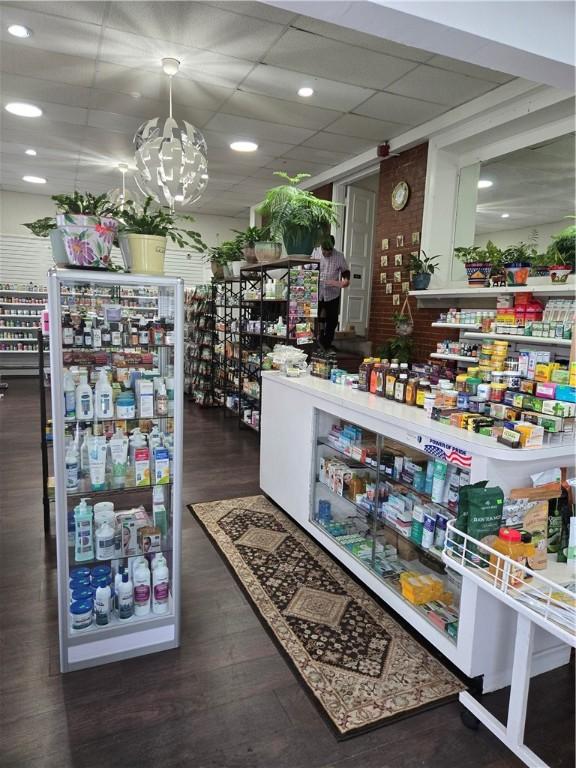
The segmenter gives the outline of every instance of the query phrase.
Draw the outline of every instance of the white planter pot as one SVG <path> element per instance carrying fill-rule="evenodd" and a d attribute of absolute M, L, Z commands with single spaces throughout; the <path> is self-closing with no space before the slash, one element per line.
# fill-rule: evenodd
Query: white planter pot
<path fill-rule="evenodd" d="M 232 270 L 232 274 L 234 278 L 239 278 L 241 269 L 248 265 L 250 261 L 237 261 L 230 264 Z"/>
<path fill-rule="evenodd" d="M 64 244 L 62 231 L 59 229 L 54 229 L 50 231 L 50 239 L 52 254 L 55 264 L 60 267 L 67 267 L 69 264 L 68 258 Z"/>

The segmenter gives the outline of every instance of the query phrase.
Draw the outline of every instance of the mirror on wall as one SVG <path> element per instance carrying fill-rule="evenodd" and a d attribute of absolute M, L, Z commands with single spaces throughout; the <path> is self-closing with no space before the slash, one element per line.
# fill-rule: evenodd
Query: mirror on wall
<path fill-rule="evenodd" d="M 569 217 L 575 214 L 575 179 L 576 175 L 575 134 L 571 133 L 486 161 L 462 168 L 459 181 L 457 213 L 454 236 L 454 246 L 478 245 L 483 248 L 489 240 L 501 249 L 521 242 L 529 243 L 540 253 L 545 251 L 554 235 L 571 223 Z M 453 259 L 451 272 L 453 280 L 465 280 L 465 271 L 462 264 Z"/>

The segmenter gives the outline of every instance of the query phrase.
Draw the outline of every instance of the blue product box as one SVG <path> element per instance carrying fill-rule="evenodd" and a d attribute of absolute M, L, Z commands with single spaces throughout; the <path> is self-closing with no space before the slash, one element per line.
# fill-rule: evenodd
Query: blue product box
<path fill-rule="evenodd" d="M 555 392 L 555 399 L 561 401 L 567 402 L 576 403 L 576 387 L 572 387 L 567 385 L 557 385 Z"/>

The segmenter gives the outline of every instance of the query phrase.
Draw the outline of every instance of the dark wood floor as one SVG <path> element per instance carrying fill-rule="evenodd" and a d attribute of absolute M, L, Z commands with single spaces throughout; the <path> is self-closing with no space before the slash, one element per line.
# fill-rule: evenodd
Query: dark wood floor
<path fill-rule="evenodd" d="M 1 405 L 0 596 L 2 631 L 1 657 L 0 764 L 5 768 L 131 768 L 259 768 L 510 768 L 521 764 L 483 728 L 472 732 L 461 725 L 458 703 L 444 706 L 344 742 L 337 742 L 267 635 L 219 557 L 189 513 L 184 511 L 182 648 L 176 650 L 61 676 L 58 670 L 56 589 L 53 545 L 46 545 L 42 532 L 38 408 L 34 382 L 14 381 Z M 219 412 L 198 410 L 187 405 L 184 498 L 187 503 L 258 493 L 258 447 L 255 434 L 238 430 L 235 420 Z M 553 768 L 573 767 L 573 694 L 570 671 L 566 668 L 534 681 L 530 704 L 529 740 Z M 489 697 L 496 710 L 505 707 L 505 694 Z"/>

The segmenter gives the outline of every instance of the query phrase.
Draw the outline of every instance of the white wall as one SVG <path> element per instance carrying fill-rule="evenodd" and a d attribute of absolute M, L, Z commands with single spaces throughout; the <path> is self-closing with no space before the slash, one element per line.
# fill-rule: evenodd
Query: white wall
<path fill-rule="evenodd" d="M 535 230 L 538 234 L 538 239 L 536 245 L 537 250 L 540 252 L 544 251 L 551 242 L 551 237 L 559 232 L 571 223 L 567 218 L 563 220 L 539 225 L 535 227 L 527 227 L 523 228 L 490 232 L 476 235 L 474 241 L 474 245 L 484 246 L 489 239 L 498 247 L 503 248 L 522 242 L 530 243 Z"/>
<path fill-rule="evenodd" d="M 44 285 L 46 281 L 46 272 L 53 264 L 48 240 L 36 237 L 22 224 L 55 214 L 54 205 L 49 196 L 9 192 L 0 192 L 0 282 L 31 282 Z M 189 253 L 176 247 L 169 242 L 166 257 L 165 271 L 168 276 L 181 276 L 187 286 L 209 281 L 211 277 L 210 265 L 204 262 L 201 254 Z M 248 220 L 197 214 L 189 227 L 199 232 L 209 247 L 234 236 L 232 229 L 244 229 L 248 224 Z M 120 261 L 119 252 L 114 255 L 114 261 Z"/>

